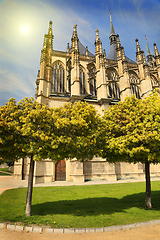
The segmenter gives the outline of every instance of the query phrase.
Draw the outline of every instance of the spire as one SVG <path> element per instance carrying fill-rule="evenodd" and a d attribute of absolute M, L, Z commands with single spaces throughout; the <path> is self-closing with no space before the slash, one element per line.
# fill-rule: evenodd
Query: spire
<path fill-rule="evenodd" d="M 147 51 L 147 59 L 148 63 L 151 63 L 153 59 L 153 56 L 151 55 L 149 47 L 147 41 L 146 34 L 145 36 L 146 43 Z"/>
<path fill-rule="evenodd" d="M 43 49 L 44 51 L 47 47 L 47 34 L 45 34 L 44 37 Z"/>
<path fill-rule="evenodd" d="M 156 43 L 152 44 L 154 45 L 155 56 L 159 56 L 159 53 L 157 48 Z"/>
<path fill-rule="evenodd" d="M 73 29 L 73 36 L 71 37 L 78 38 L 77 31 L 77 25 L 76 23 L 73 27 L 74 31 Z"/>
<path fill-rule="evenodd" d="M 52 49 L 53 47 L 53 37 L 54 37 L 52 33 L 52 21 L 49 22 L 48 36 L 48 47 Z"/>
<path fill-rule="evenodd" d="M 115 35 L 115 33 L 112 21 L 110 9 L 109 10 L 110 20 L 111 28 L 110 35 Z"/>
<path fill-rule="evenodd" d="M 144 52 L 143 53 L 143 64 L 146 65 L 146 63 L 147 65 L 146 60 Z"/>
<path fill-rule="evenodd" d="M 88 47 L 86 45 L 86 56 L 88 56 Z"/>
<path fill-rule="evenodd" d="M 136 43 L 136 48 L 137 52 L 140 52 L 141 50 L 139 43 L 137 38 L 135 39 Z"/>
<path fill-rule="evenodd" d="M 77 33 L 77 25 L 76 23 L 73 27 L 73 33 L 71 41 L 72 41 L 72 48 L 71 46 L 72 51 L 76 51 L 78 54 L 79 50 L 79 44 L 78 43 L 79 41 Z"/>
<path fill-rule="evenodd" d="M 112 21 L 111 14 L 111 13 L 109 9 L 110 21 L 111 27 L 110 38 L 109 36 L 110 42 L 110 49 L 109 54 L 107 58 L 107 59 L 116 60 L 117 60 L 116 47 L 117 49 L 117 37 L 115 33 Z"/>
<path fill-rule="evenodd" d="M 100 30 L 96 29 L 96 34 L 95 47 L 96 47 L 95 52 L 97 54 L 102 54 L 103 53 L 102 50 L 102 43 L 99 36 L 99 31 Z"/>
<path fill-rule="evenodd" d="M 146 34 L 145 37 L 147 50 L 147 56 L 150 55 L 151 55 L 149 47 L 147 41 Z"/>
<path fill-rule="evenodd" d="M 144 62 L 143 53 L 145 52 L 141 50 L 139 43 L 137 38 L 135 39 L 136 43 L 136 57 L 137 63 L 141 63 L 140 64 Z"/>
<path fill-rule="evenodd" d="M 97 30 L 96 28 L 96 42 L 99 41 L 100 41 L 99 32 L 98 28 Z"/>
<path fill-rule="evenodd" d="M 49 24 L 48 35 L 52 35 L 52 21 L 50 21 Z"/>
<path fill-rule="evenodd" d="M 44 61 L 46 56 L 47 42 L 47 36 L 49 35 L 45 34 L 44 37 L 43 47 L 41 51 L 41 58 L 40 62 L 43 62 Z"/>

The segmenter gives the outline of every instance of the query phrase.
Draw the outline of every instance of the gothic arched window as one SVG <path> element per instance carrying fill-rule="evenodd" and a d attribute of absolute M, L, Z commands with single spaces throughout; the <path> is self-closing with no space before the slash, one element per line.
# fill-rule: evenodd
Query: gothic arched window
<path fill-rule="evenodd" d="M 118 84 L 119 79 L 118 76 L 117 72 L 115 70 L 111 70 L 107 72 L 107 74 L 108 82 L 107 80 L 108 86 L 108 97 L 113 98 L 120 99 L 120 90 Z"/>
<path fill-rule="evenodd" d="M 131 94 L 135 95 L 136 98 L 140 99 L 140 93 L 138 85 L 139 85 L 139 80 L 137 75 L 133 73 L 130 73 L 129 76 L 130 86 L 131 90 Z"/>
<path fill-rule="evenodd" d="M 134 85 L 131 84 L 131 94 L 135 95 L 136 98 L 140 99 L 140 95 L 138 86 Z"/>
<path fill-rule="evenodd" d="M 65 73 L 64 68 L 61 62 L 57 62 L 53 65 L 52 74 L 52 82 L 51 91 L 58 93 L 64 93 L 65 89 Z"/>
<path fill-rule="evenodd" d="M 109 91 L 109 97 L 113 98 L 120 99 L 120 90 L 118 84 L 114 82 L 113 82 L 108 85 Z"/>
<path fill-rule="evenodd" d="M 80 69 L 80 94 L 85 95 L 86 93 L 85 79 L 85 74 L 82 69 L 81 67 Z"/>
<path fill-rule="evenodd" d="M 90 81 L 90 91 L 91 95 L 96 96 L 97 96 L 96 83 L 96 79 L 95 78 L 91 80 Z"/>

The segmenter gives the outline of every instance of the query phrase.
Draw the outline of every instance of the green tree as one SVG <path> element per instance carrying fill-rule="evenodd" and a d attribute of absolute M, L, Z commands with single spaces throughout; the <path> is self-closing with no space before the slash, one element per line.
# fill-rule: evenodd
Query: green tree
<path fill-rule="evenodd" d="M 12 115 L 15 111 L 16 113 L 17 108 L 15 99 L 11 98 L 5 105 L 0 107 L 0 157 L 3 162 L 7 160 L 12 162 L 15 160 L 19 159 L 19 157 L 24 157 L 25 155 L 21 150 L 21 143 L 22 139 L 21 138 L 21 134 L 17 131 L 15 122 Z M 14 145 L 17 146 L 15 145 L 19 146 L 17 148 L 13 147 Z"/>
<path fill-rule="evenodd" d="M 26 204 L 26 216 L 31 216 L 31 206 L 32 196 L 33 182 L 34 164 L 34 160 L 39 160 L 48 157 L 47 147 L 48 147 L 46 139 L 47 138 L 50 125 L 50 118 L 51 114 L 47 107 L 37 102 L 32 98 L 30 99 L 26 98 L 16 104 L 15 99 L 10 99 L 8 103 L 0 108 L 0 157 L 6 161 L 12 161 L 12 162 L 21 158 L 28 157 L 30 158 L 30 166 L 29 171 L 28 186 Z"/>
<path fill-rule="evenodd" d="M 145 164 L 146 189 L 145 202 L 145 206 L 148 208 L 152 208 L 151 199 L 150 169 L 150 163 L 157 164 L 160 160 L 160 100 L 158 94 L 154 91 L 150 96 L 143 100 L 136 99 L 133 95 L 131 98 L 127 97 L 123 102 L 119 102 L 118 105 L 111 106 L 108 111 L 106 111 L 103 117 L 103 127 L 101 133 L 102 150 L 101 155 L 105 158 L 110 162 L 120 162 L 122 161 L 130 163 L 136 163 L 140 162 Z"/>
<path fill-rule="evenodd" d="M 68 159 L 77 158 L 77 160 L 83 161 L 86 159 L 91 159 L 97 154 L 99 150 L 98 145 L 98 139 L 99 133 L 101 126 L 101 119 L 93 105 L 90 105 L 84 102 L 78 102 L 74 104 L 66 104 L 62 107 L 53 109 L 51 109 L 52 113 L 52 119 L 54 122 L 54 129 L 51 131 L 55 133 L 55 137 L 51 143 L 52 150 L 51 148 L 50 154 L 53 154 L 53 148 L 54 150 L 54 158 L 59 159 L 67 158 Z"/>
<path fill-rule="evenodd" d="M 48 158 L 55 161 L 66 158 L 75 158 L 82 161 L 86 159 L 91 159 L 98 152 L 97 143 L 97 138 L 100 127 L 101 120 L 94 107 L 85 103 L 67 104 L 60 108 L 49 108 L 37 102 L 32 98 L 30 99 L 26 98 L 17 103 L 12 98 L 5 106 L 0 108 L 0 150 L 0 157 L 4 159 L 13 161 L 23 157 L 30 157 L 30 166 L 28 182 L 28 187 L 26 203 L 26 216 L 31 216 L 31 207 L 33 183 L 34 161 L 36 161 Z"/>

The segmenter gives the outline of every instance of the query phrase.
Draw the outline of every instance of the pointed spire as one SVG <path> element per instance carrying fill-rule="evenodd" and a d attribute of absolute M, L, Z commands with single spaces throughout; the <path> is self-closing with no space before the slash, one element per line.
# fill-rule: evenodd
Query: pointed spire
<path fill-rule="evenodd" d="M 49 24 L 48 35 L 52 35 L 52 21 L 50 21 Z"/>
<path fill-rule="evenodd" d="M 73 37 L 78 37 L 77 32 L 77 25 L 76 23 L 73 27 L 74 31 L 73 29 Z"/>
<path fill-rule="evenodd" d="M 106 52 L 104 48 L 104 57 L 106 60 Z"/>
<path fill-rule="evenodd" d="M 146 34 L 145 36 L 146 43 L 147 51 L 147 60 L 149 64 L 152 62 L 153 58 L 152 53 L 151 55 L 150 51 L 147 41 Z"/>
<path fill-rule="evenodd" d="M 115 35 L 115 33 L 113 25 L 111 16 L 111 12 L 109 8 L 110 21 L 111 26 L 111 30 L 110 35 Z"/>
<path fill-rule="evenodd" d="M 97 28 L 96 30 L 96 41 L 100 41 L 99 34 L 99 30 Z"/>
<path fill-rule="evenodd" d="M 97 54 L 103 54 L 102 49 L 102 43 L 99 36 L 99 32 L 97 28 L 96 30 L 96 34 L 95 47 L 96 47 L 95 52 Z"/>
<path fill-rule="evenodd" d="M 157 48 L 156 43 L 152 44 L 154 45 L 155 56 L 159 56 L 159 53 Z"/>
<path fill-rule="evenodd" d="M 135 39 L 136 43 L 136 47 L 138 53 L 139 51 L 140 53 L 141 49 L 137 38 Z"/>
<path fill-rule="evenodd" d="M 144 51 L 141 50 L 139 43 L 137 38 L 135 39 L 136 43 L 136 58 L 137 64 L 143 64 L 144 60 L 143 55 Z"/>
<path fill-rule="evenodd" d="M 143 53 L 143 64 L 146 65 L 147 64 L 144 52 Z"/>
<path fill-rule="evenodd" d="M 54 37 L 52 33 L 52 21 L 49 22 L 48 37 L 47 35 L 48 39 L 48 47 L 52 49 L 53 47 L 53 37 Z"/>
<path fill-rule="evenodd" d="M 86 56 L 88 56 L 88 47 L 86 45 Z"/>
<path fill-rule="evenodd" d="M 76 23 L 73 27 L 73 33 L 71 41 L 72 41 L 72 46 L 71 47 L 72 51 L 77 51 L 75 52 L 79 53 L 79 44 L 78 43 L 79 41 L 77 33 L 77 25 Z"/>
<path fill-rule="evenodd" d="M 47 47 L 47 34 L 44 35 L 43 50 L 44 48 L 44 51 Z"/>
<path fill-rule="evenodd" d="M 49 35 L 45 34 L 44 37 L 43 47 L 41 51 L 41 58 L 40 62 L 43 62 L 45 60 L 47 45 L 47 36 Z"/>
<path fill-rule="evenodd" d="M 149 47 L 147 41 L 146 34 L 145 37 L 147 50 L 147 56 L 150 55 L 151 55 Z"/>
<path fill-rule="evenodd" d="M 115 60 L 117 59 L 112 59 L 114 57 L 110 55 L 112 55 L 116 56 L 116 52 L 117 42 L 117 37 L 115 33 L 113 25 L 111 16 L 111 12 L 109 11 L 110 18 L 111 30 L 109 40 L 110 38 L 110 46 L 111 44 L 109 56 L 110 59 Z"/>

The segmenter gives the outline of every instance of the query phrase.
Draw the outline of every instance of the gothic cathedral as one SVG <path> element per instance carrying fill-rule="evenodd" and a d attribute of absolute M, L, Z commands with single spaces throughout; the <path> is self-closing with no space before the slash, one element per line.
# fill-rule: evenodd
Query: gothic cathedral
<path fill-rule="evenodd" d="M 136 63 L 125 55 L 124 48 L 120 42 L 119 35 L 115 33 L 110 12 L 110 49 L 108 57 L 103 49 L 98 30 L 96 30 L 95 47 L 95 54 L 91 53 L 88 48 L 83 46 L 78 37 L 76 24 L 73 28 L 73 32 L 71 40 L 71 47 L 68 42 L 66 52 L 55 50 L 53 48 L 52 21 L 49 22 L 49 27 L 48 34 L 45 34 L 44 39 L 43 48 L 41 52 L 40 69 L 38 72 L 36 83 L 36 100 L 51 107 L 59 107 L 68 102 L 85 101 L 94 106 L 101 115 L 103 109 L 108 109 L 110 104 L 116 104 L 119 100 L 123 101 L 125 97 L 133 94 L 138 98 L 142 99 L 148 96 L 151 91 L 155 88 L 160 89 L 160 56 L 155 43 L 154 44 L 155 55 L 151 55 L 146 38 L 147 54 L 147 58 L 141 49 L 137 38 L 136 41 Z M 95 180 L 104 179 L 109 181 L 129 178 L 144 179 L 144 166 L 141 164 L 130 164 L 124 163 L 108 164 L 105 159 L 95 158 L 93 160 L 82 163 L 75 160 L 61 160 L 55 164 L 49 160 L 45 160 L 40 162 L 36 162 L 35 167 L 34 179 L 35 183 L 44 182 L 51 182 L 57 180 L 64 180 L 68 181 L 81 182 L 89 180 Z M 27 178 L 28 172 L 28 159 L 23 159 L 15 164 L 15 177 L 22 179 Z M 160 176 L 160 165 L 151 165 L 151 177 Z"/>

